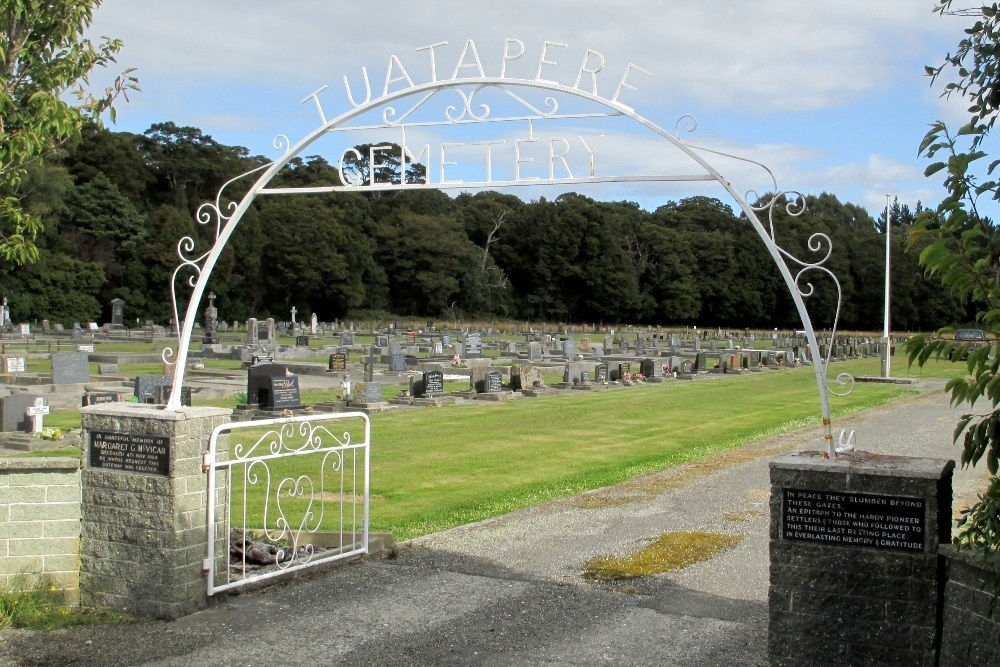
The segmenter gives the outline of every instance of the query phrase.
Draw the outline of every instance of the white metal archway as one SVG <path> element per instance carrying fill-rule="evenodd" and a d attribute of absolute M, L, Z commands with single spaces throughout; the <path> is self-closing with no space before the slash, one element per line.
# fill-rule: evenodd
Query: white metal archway
<path fill-rule="evenodd" d="M 797 192 L 781 192 L 771 171 L 764 164 L 687 143 L 679 134 L 696 129 L 693 117 L 681 117 L 672 134 L 639 114 L 621 98 L 637 88 L 633 77 L 650 72 L 629 63 L 610 95 L 600 95 L 598 79 L 604 75 L 604 56 L 588 48 L 572 85 L 550 79 L 555 49 L 567 45 L 545 41 L 533 79 L 506 75 L 526 52 L 521 40 L 506 39 L 498 76 L 487 76 L 474 41 L 466 41 L 450 78 L 437 77 L 435 49 L 445 46 L 444 42 L 416 50 L 430 52 L 431 75 L 428 81 L 415 83 L 398 56 L 390 55 L 381 96 L 373 97 L 367 69 L 362 69 L 365 98 L 356 103 L 350 82 L 344 77 L 345 93 L 352 109 L 327 120 L 320 98 L 325 86 L 302 101 L 315 103 L 321 123 L 294 145 L 282 134 L 274 142 L 285 153 L 275 161 L 232 179 L 221 188 L 214 202 L 203 203 L 196 214 L 199 224 L 216 226 L 213 246 L 198 255 L 193 237 L 180 238 L 177 248 L 181 262 L 173 274 L 174 320 L 180 322 L 176 280 L 186 271 L 193 272 L 187 281 L 192 288 L 178 336 L 175 374 L 167 410 L 179 410 L 191 335 L 211 272 L 238 223 L 258 196 L 426 188 L 467 190 L 481 188 L 500 189 L 517 186 L 568 185 L 614 182 L 705 181 L 718 183 L 735 200 L 767 248 L 792 297 L 808 340 L 820 399 L 823 435 L 829 456 L 836 456 L 831 427 L 829 395 L 836 392 L 828 381 L 829 350 L 823 358 L 804 299 L 813 293 L 813 285 L 802 278 L 814 270 L 831 277 L 837 289 L 839 314 L 841 294 L 838 280 L 824 265 L 833 250 L 830 237 L 818 232 L 809 237 L 808 249 L 820 258 L 806 262 L 781 247 L 776 241 L 773 214 L 776 206 L 784 204 L 788 213 L 796 216 L 804 211 L 804 200 Z M 526 124 L 528 132 L 525 142 L 536 142 L 534 123 L 614 117 L 629 119 L 659 136 L 689 164 L 692 171 L 642 175 L 596 175 L 591 147 L 580 137 L 591 158 L 587 177 L 573 176 L 565 157 L 569 147 L 565 140 L 550 140 L 548 177 L 523 177 L 519 168 L 533 160 L 520 157 L 521 140 L 515 141 L 514 178 L 493 178 L 493 148 L 505 140 L 472 142 L 485 145 L 486 179 L 458 181 L 446 178 L 446 167 L 456 165 L 447 159 L 445 149 L 462 143 L 441 144 L 437 183 L 431 176 L 422 184 L 376 182 L 372 168 L 370 183 L 348 182 L 317 187 L 269 188 L 273 177 L 311 145 L 333 132 L 396 129 L 402 138 L 400 144 L 411 158 L 413 154 L 406 145 L 406 128 L 453 128 L 461 125 L 513 122 Z M 760 167 L 770 180 L 772 193 L 762 205 L 753 206 L 706 158 L 712 155 L 733 158 Z M 253 174 L 258 176 L 240 201 L 223 204 L 223 193 L 229 184 Z M 438 95 L 455 93 L 443 108 L 443 116 L 420 119 Z M 561 100 L 598 109 L 594 111 L 559 112 Z M 490 104 L 479 101 L 485 90 L 496 94 L 503 104 Z M 836 381 L 849 392 L 854 378 L 841 373 Z M 355 123 L 382 110 L 375 123 Z M 535 103 L 526 98 L 543 94 L 543 101 Z M 402 112 L 393 105 L 409 103 Z M 761 222 L 760 215 L 766 215 L 767 227 Z M 174 351 L 164 350 L 164 359 Z"/>

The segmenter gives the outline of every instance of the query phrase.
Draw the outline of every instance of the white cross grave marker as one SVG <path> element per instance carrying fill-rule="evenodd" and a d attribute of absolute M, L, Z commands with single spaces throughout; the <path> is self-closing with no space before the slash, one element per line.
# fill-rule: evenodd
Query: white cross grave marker
<path fill-rule="evenodd" d="M 26 415 L 30 418 L 32 425 L 31 433 L 40 433 L 43 429 L 43 415 L 49 414 L 49 406 L 44 404 L 44 400 L 41 396 L 35 399 L 34 405 L 27 407 Z"/>

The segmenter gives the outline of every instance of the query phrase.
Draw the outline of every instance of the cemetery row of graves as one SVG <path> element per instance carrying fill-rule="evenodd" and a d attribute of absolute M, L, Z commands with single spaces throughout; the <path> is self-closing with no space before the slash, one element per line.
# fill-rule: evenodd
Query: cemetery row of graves
<path fill-rule="evenodd" d="M 309 322 L 277 322 L 273 319 L 219 322 L 211 298 L 202 323 L 195 330 L 180 402 L 236 408 L 235 420 L 285 416 L 303 411 L 384 410 L 470 400 L 502 401 L 547 395 L 568 390 L 593 390 L 694 379 L 707 374 L 745 374 L 812 364 L 812 354 L 801 332 L 671 330 L 653 326 L 616 329 L 594 325 L 503 324 L 450 326 L 439 322 Z M 44 326 L 35 334 L 27 324 L 11 328 L 3 335 L 0 383 L 10 395 L 0 397 L 0 434 L 44 434 L 55 426 L 71 431 L 79 422 L 78 409 L 82 406 L 113 402 L 166 403 L 176 371 L 176 358 L 161 355 L 164 347 L 175 346 L 176 328 L 149 325 L 127 330 L 122 323 L 123 302 L 112 303 L 113 321 L 107 325 L 88 323 L 68 329 Z M 819 354 L 838 360 L 880 356 L 882 344 L 871 334 L 821 338 Z M 6 436 L 3 440 L 12 448 L 37 448 L 38 442 Z"/>

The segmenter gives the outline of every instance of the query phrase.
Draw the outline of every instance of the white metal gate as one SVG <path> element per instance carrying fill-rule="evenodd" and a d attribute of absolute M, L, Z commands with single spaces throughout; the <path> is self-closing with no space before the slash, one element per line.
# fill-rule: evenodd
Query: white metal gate
<path fill-rule="evenodd" d="M 215 428 L 203 463 L 208 476 L 207 527 L 207 554 L 204 564 L 209 595 L 335 560 L 368 553 L 370 422 L 363 412 L 347 412 L 230 423 Z"/>

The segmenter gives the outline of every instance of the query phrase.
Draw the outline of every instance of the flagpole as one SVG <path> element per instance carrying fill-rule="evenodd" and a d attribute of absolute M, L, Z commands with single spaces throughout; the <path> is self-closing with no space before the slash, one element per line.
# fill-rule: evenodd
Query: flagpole
<path fill-rule="evenodd" d="M 891 343 L 890 336 L 890 240 L 891 236 L 890 203 L 891 195 L 886 194 L 886 227 L 885 234 L 886 238 L 885 251 L 885 284 L 884 307 L 884 323 L 882 341 L 884 348 L 882 358 L 882 378 L 890 378 Z"/>

